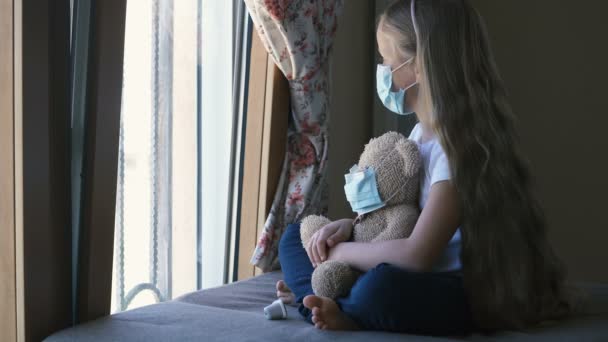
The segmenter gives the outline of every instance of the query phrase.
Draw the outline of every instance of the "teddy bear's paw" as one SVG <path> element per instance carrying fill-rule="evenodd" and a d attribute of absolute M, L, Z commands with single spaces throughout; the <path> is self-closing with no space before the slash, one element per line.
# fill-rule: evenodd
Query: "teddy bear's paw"
<path fill-rule="evenodd" d="M 317 267 L 312 274 L 311 284 L 313 288 L 314 293 L 318 296 L 326 297 L 334 299 L 345 296 L 349 293 L 352 287 L 356 281 L 360 273 L 350 267 L 347 263 L 336 261 L 326 261 Z"/>
<path fill-rule="evenodd" d="M 300 234 L 303 245 L 306 247 L 308 243 L 314 234 L 320 229 L 331 222 L 329 219 L 323 216 L 315 215 L 311 215 L 304 218 L 301 223 Z"/>

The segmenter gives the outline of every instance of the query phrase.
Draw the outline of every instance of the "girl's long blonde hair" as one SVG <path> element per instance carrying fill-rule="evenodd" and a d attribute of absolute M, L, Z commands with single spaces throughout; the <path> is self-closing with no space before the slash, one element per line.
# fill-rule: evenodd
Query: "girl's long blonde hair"
<path fill-rule="evenodd" d="M 515 119 L 508 103 L 505 88 L 494 61 L 486 29 L 478 12 L 465 0 L 415 0 L 415 27 L 410 12 L 411 0 L 398 0 L 389 5 L 378 23 L 384 31 L 393 35 L 396 46 L 403 54 L 416 56 L 422 77 L 419 90 L 420 100 L 431 108 L 431 124 L 449 160 L 453 183 L 458 193 L 462 214 L 462 251 L 461 256 L 465 285 L 477 325 L 481 330 L 518 329 L 541 321 L 565 316 L 570 311 L 570 296 L 564 285 L 565 270 L 548 242 L 545 221 L 541 208 L 531 189 L 531 176 L 517 146 L 518 141 L 514 125 Z"/>

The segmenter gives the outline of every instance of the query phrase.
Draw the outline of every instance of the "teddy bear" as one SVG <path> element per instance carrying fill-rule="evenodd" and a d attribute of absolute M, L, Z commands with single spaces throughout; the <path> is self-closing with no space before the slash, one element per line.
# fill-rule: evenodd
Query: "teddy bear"
<path fill-rule="evenodd" d="M 360 213 L 353 223 L 353 230 L 349 241 L 362 242 L 373 242 L 404 238 L 408 237 L 413 230 L 419 215 L 418 200 L 421 160 L 417 144 L 413 141 L 396 132 L 389 132 L 377 138 L 372 138 L 365 147 L 358 164 L 351 169 L 351 174 L 346 174 L 347 182 L 353 172 L 372 169 L 375 173 L 375 182 L 377 186 L 377 192 L 384 206 L 366 213 Z M 336 261 L 325 261 L 316 267 L 312 275 L 311 284 L 316 295 L 334 299 L 348 294 L 361 273 L 344 262 Z M 304 218 L 301 223 L 300 234 L 302 242 L 305 247 L 315 233 L 331 222 L 328 218 L 316 215 L 311 215 Z"/>

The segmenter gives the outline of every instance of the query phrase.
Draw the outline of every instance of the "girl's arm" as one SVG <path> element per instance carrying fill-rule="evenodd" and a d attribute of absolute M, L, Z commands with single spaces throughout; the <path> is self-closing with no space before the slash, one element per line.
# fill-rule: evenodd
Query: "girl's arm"
<path fill-rule="evenodd" d="M 343 261 L 362 271 L 366 271 L 382 263 L 388 263 L 403 268 L 415 271 L 429 271 L 441 255 L 460 224 L 460 214 L 457 195 L 453 185 L 448 181 L 443 181 L 432 184 L 428 199 L 412 233 L 410 238 L 370 243 L 342 242 L 329 250 L 329 260 L 338 260 Z"/>

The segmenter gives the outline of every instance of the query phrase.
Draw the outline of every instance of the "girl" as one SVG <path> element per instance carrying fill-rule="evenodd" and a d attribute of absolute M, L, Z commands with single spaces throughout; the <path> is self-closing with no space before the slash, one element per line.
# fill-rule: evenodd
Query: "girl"
<path fill-rule="evenodd" d="M 547 240 L 545 223 L 539 205 L 530 188 L 530 175 L 517 149 L 513 115 L 507 102 L 505 89 L 495 64 L 481 17 L 466 0 L 396 0 L 381 15 L 377 31 L 378 48 L 384 63 L 378 66 L 377 92 L 385 105 L 399 115 L 415 112 L 419 121 L 409 137 L 418 143 L 424 163 L 420 201 L 421 214 L 411 236 L 405 239 L 373 243 L 347 242 L 352 231 L 353 219 L 334 221 L 319 231 L 305 249 L 301 246 L 298 225 L 289 225 L 281 240 L 278 253 L 286 279 L 277 283 L 278 296 L 287 302 L 303 302 L 299 311 L 319 329 L 363 329 L 439 335 L 467 334 L 475 330 L 517 329 L 546 320 L 564 316 L 570 310 L 564 285 L 564 271 Z M 311 274 L 315 266 L 326 260 L 341 260 L 366 273 L 360 277 L 348 296 L 335 300 L 314 296 L 310 283 Z"/>

